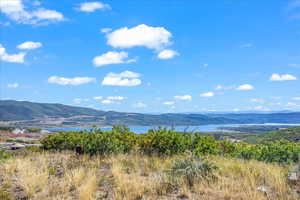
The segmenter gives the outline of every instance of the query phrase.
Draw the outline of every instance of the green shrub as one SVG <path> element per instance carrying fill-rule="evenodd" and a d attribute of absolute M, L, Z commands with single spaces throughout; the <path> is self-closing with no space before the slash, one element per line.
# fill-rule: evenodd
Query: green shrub
<path fill-rule="evenodd" d="M 135 149 L 136 149 L 145 154 L 155 154 L 163 156 L 168 155 L 183 154 L 188 151 L 197 156 L 206 155 L 221 155 L 229 157 L 234 157 L 244 159 L 253 159 L 266 162 L 289 163 L 294 163 L 299 161 L 300 149 L 300 144 L 286 141 L 275 141 L 262 144 L 232 143 L 226 140 L 222 141 L 218 141 L 211 137 L 198 134 L 186 134 L 180 133 L 164 128 L 160 128 L 156 130 L 149 130 L 148 134 L 137 135 L 130 131 L 127 127 L 121 126 L 116 126 L 110 131 L 102 131 L 99 129 L 94 129 L 90 131 L 62 133 L 55 135 L 49 135 L 41 141 L 42 145 L 42 149 L 49 150 L 73 150 L 79 146 L 83 148 L 84 152 L 91 155 L 98 154 L 127 153 Z"/>
<path fill-rule="evenodd" d="M 148 154 L 169 155 L 180 154 L 178 153 L 183 153 L 188 150 L 191 144 L 191 136 L 190 134 L 186 134 L 178 133 L 172 130 L 169 130 L 165 128 L 160 128 L 156 130 L 150 130 L 147 134 L 139 136 L 139 146 L 141 151 Z"/>
<path fill-rule="evenodd" d="M 176 182 L 180 181 L 182 179 L 189 184 L 190 188 L 191 187 L 198 181 L 204 180 L 206 181 L 213 180 L 215 177 L 214 173 L 217 168 L 215 165 L 209 162 L 198 157 L 189 157 L 191 158 L 175 160 L 172 165 L 170 171 L 171 180 L 175 181 Z"/>
<path fill-rule="evenodd" d="M 245 159 L 253 159 L 261 161 L 269 162 L 286 163 L 292 163 L 297 162 L 299 161 L 300 151 L 300 146 L 299 144 L 286 141 L 272 141 L 274 142 L 270 142 L 263 144 L 254 144 L 256 145 L 244 143 L 236 144 L 237 149 L 236 156 L 237 157 Z"/>
<path fill-rule="evenodd" d="M 135 147 L 136 141 L 136 135 L 128 130 L 123 128 L 114 127 L 111 131 L 106 131 L 104 132 L 98 129 L 97 130 L 78 132 L 72 132 L 64 133 L 57 135 L 50 135 L 45 138 L 41 141 L 42 147 L 43 149 L 48 150 L 52 149 L 57 150 L 73 150 L 79 146 L 83 148 L 84 152 L 91 155 L 98 154 L 125 153 L 129 152 Z"/>
<path fill-rule="evenodd" d="M 11 157 L 11 154 L 7 152 L 3 151 L 0 150 L 0 160 L 2 160 L 7 159 Z"/>
<path fill-rule="evenodd" d="M 191 149 L 196 155 L 200 155 L 215 154 L 219 153 L 219 149 L 220 150 L 217 142 L 213 137 L 207 136 L 203 136 L 199 134 L 195 134 L 193 139 Z"/>

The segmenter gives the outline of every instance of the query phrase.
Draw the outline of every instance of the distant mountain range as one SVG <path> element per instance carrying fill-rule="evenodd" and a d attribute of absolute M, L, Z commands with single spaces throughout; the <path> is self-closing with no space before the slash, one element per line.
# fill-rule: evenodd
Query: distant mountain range
<path fill-rule="evenodd" d="M 113 125 L 148 126 L 155 126 L 164 125 L 168 126 L 183 125 L 189 126 L 190 125 L 219 124 L 223 124 L 238 123 L 238 121 L 234 119 L 229 119 L 222 117 L 210 117 L 199 114 L 161 114 L 157 115 L 151 114 L 131 113 L 108 111 L 102 111 L 88 108 L 69 106 L 60 104 L 36 103 L 24 101 L 2 100 L 0 103 L 0 120 L 12 124 L 27 125 L 31 126 L 35 125 L 42 126 L 90 126 L 94 125 L 109 126 Z"/>
<path fill-rule="evenodd" d="M 0 120 L 2 124 L 30 126 L 53 127 L 89 127 L 93 125 L 102 126 L 120 125 L 137 126 L 189 126 L 196 125 L 219 124 L 255 123 L 300 123 L 300 113 L 281 113 L 261 114 L 247 113 L 239 114 L 178 114 L 174 113 L 170 114 L 149 114 L 131 113 L 108 111 L 102 111 L 89 108 L 70 106 L 60 104 L 38 103 L 25 101 L 1 100 L 0 103 Z"/>

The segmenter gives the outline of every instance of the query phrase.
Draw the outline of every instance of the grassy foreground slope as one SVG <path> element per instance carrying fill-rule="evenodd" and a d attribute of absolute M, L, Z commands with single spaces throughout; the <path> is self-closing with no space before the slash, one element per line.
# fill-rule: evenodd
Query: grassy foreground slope
<path fill-rule="evenodd" d="M 269 164 L 253 160 L 249 161 L 213 156 L 206 157 L 199 168 L 197 163 L 191 164 L 189 155 L 178 155 L 162 157 L 156 156 L 149 156 L 136 153 L 106 156 L 76 156 L 71 152 L 50 153 L 45 152 L 28 153 L 1 161 L 0 170 L 0 200 L 7 200 L 17 199 L 48 200 L 56 199 L 89 200 L 99 199 L 124 200 L 149 199 L 200 199 L 209 200 L 230 199 L 234 200 L 247 199 L 251 200 L 286 199 L 294 200 L 299 199 L 295 193 L 296 186 L 288 183 L 287 176 L 288 168 L 275 164 Z M 196 168 L 184 168 L 191 165 Z"/>
<path fill-rule="evenodd" d="M 107 199 L 114 200 L 129 200 L 148 199 L 152 200 L 171 199 L 238 200 L 296 200 L 300 198 L 300 179 L 290 179 L 290 172 L 299 177 L 300 167 L 299 163 L 300 147 L 299 143 L 286 141 L 274 141 L 262 144 L 234 143 L 227 141 L 218 141 L 213 138 L 199 134 L 184 134 L 162 128 L 157 130 L 150 130 L 147 134 L 139 135 L 132 133 L 127 127 L 115 127 L 110 131 L 103 131 L 96 129 L 89 131 L 64 133 L 46 136 L 41 142 L 42 147 L 27 149 L 13 154 L 0 151 L 0 200 L 22 199 L 39 200 L 56 200 L 60 199 L 87 200 Z"/>

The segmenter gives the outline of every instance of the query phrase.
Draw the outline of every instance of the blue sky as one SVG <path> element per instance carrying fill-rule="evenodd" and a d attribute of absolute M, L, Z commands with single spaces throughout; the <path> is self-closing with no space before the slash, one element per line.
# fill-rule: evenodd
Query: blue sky
<path fill-rule="evenodd" d="M 100 1 L 65 0 L 61 1 L 11 0 L 3 0 L 0 4 L 0 69 L 1 99 L 30 100 L 28 101 L 59 103 L 80 106 L 86 106 L 104 110 L 140 112 L 192 112 L 257 110 L 255 111 L 300 110 L 300 0 L 249 1 L 233 0 L 190 1 L 178 0 L 164 1 L 160 0 L 142 1 L 135 0 L 123 1 L 112 0 Z"/>

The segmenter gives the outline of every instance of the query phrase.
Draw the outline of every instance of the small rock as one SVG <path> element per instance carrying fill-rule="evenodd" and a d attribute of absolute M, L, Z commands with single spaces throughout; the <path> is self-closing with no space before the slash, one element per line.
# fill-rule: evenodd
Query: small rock
<path fill-rule="evenodd" d="M 260 186 L 256 189 L 259 191 L 266 193 L 270 190 L 269 187 L 265 186 Z"/>
<path fill-rule="evenodd" d="M 288 180 L 293 181 L 298 181 L 299 180 L 299 176 L 298 176 L 297 172 L 291 172 L 290 174 L 289 172 L 288 179 Z"/>

